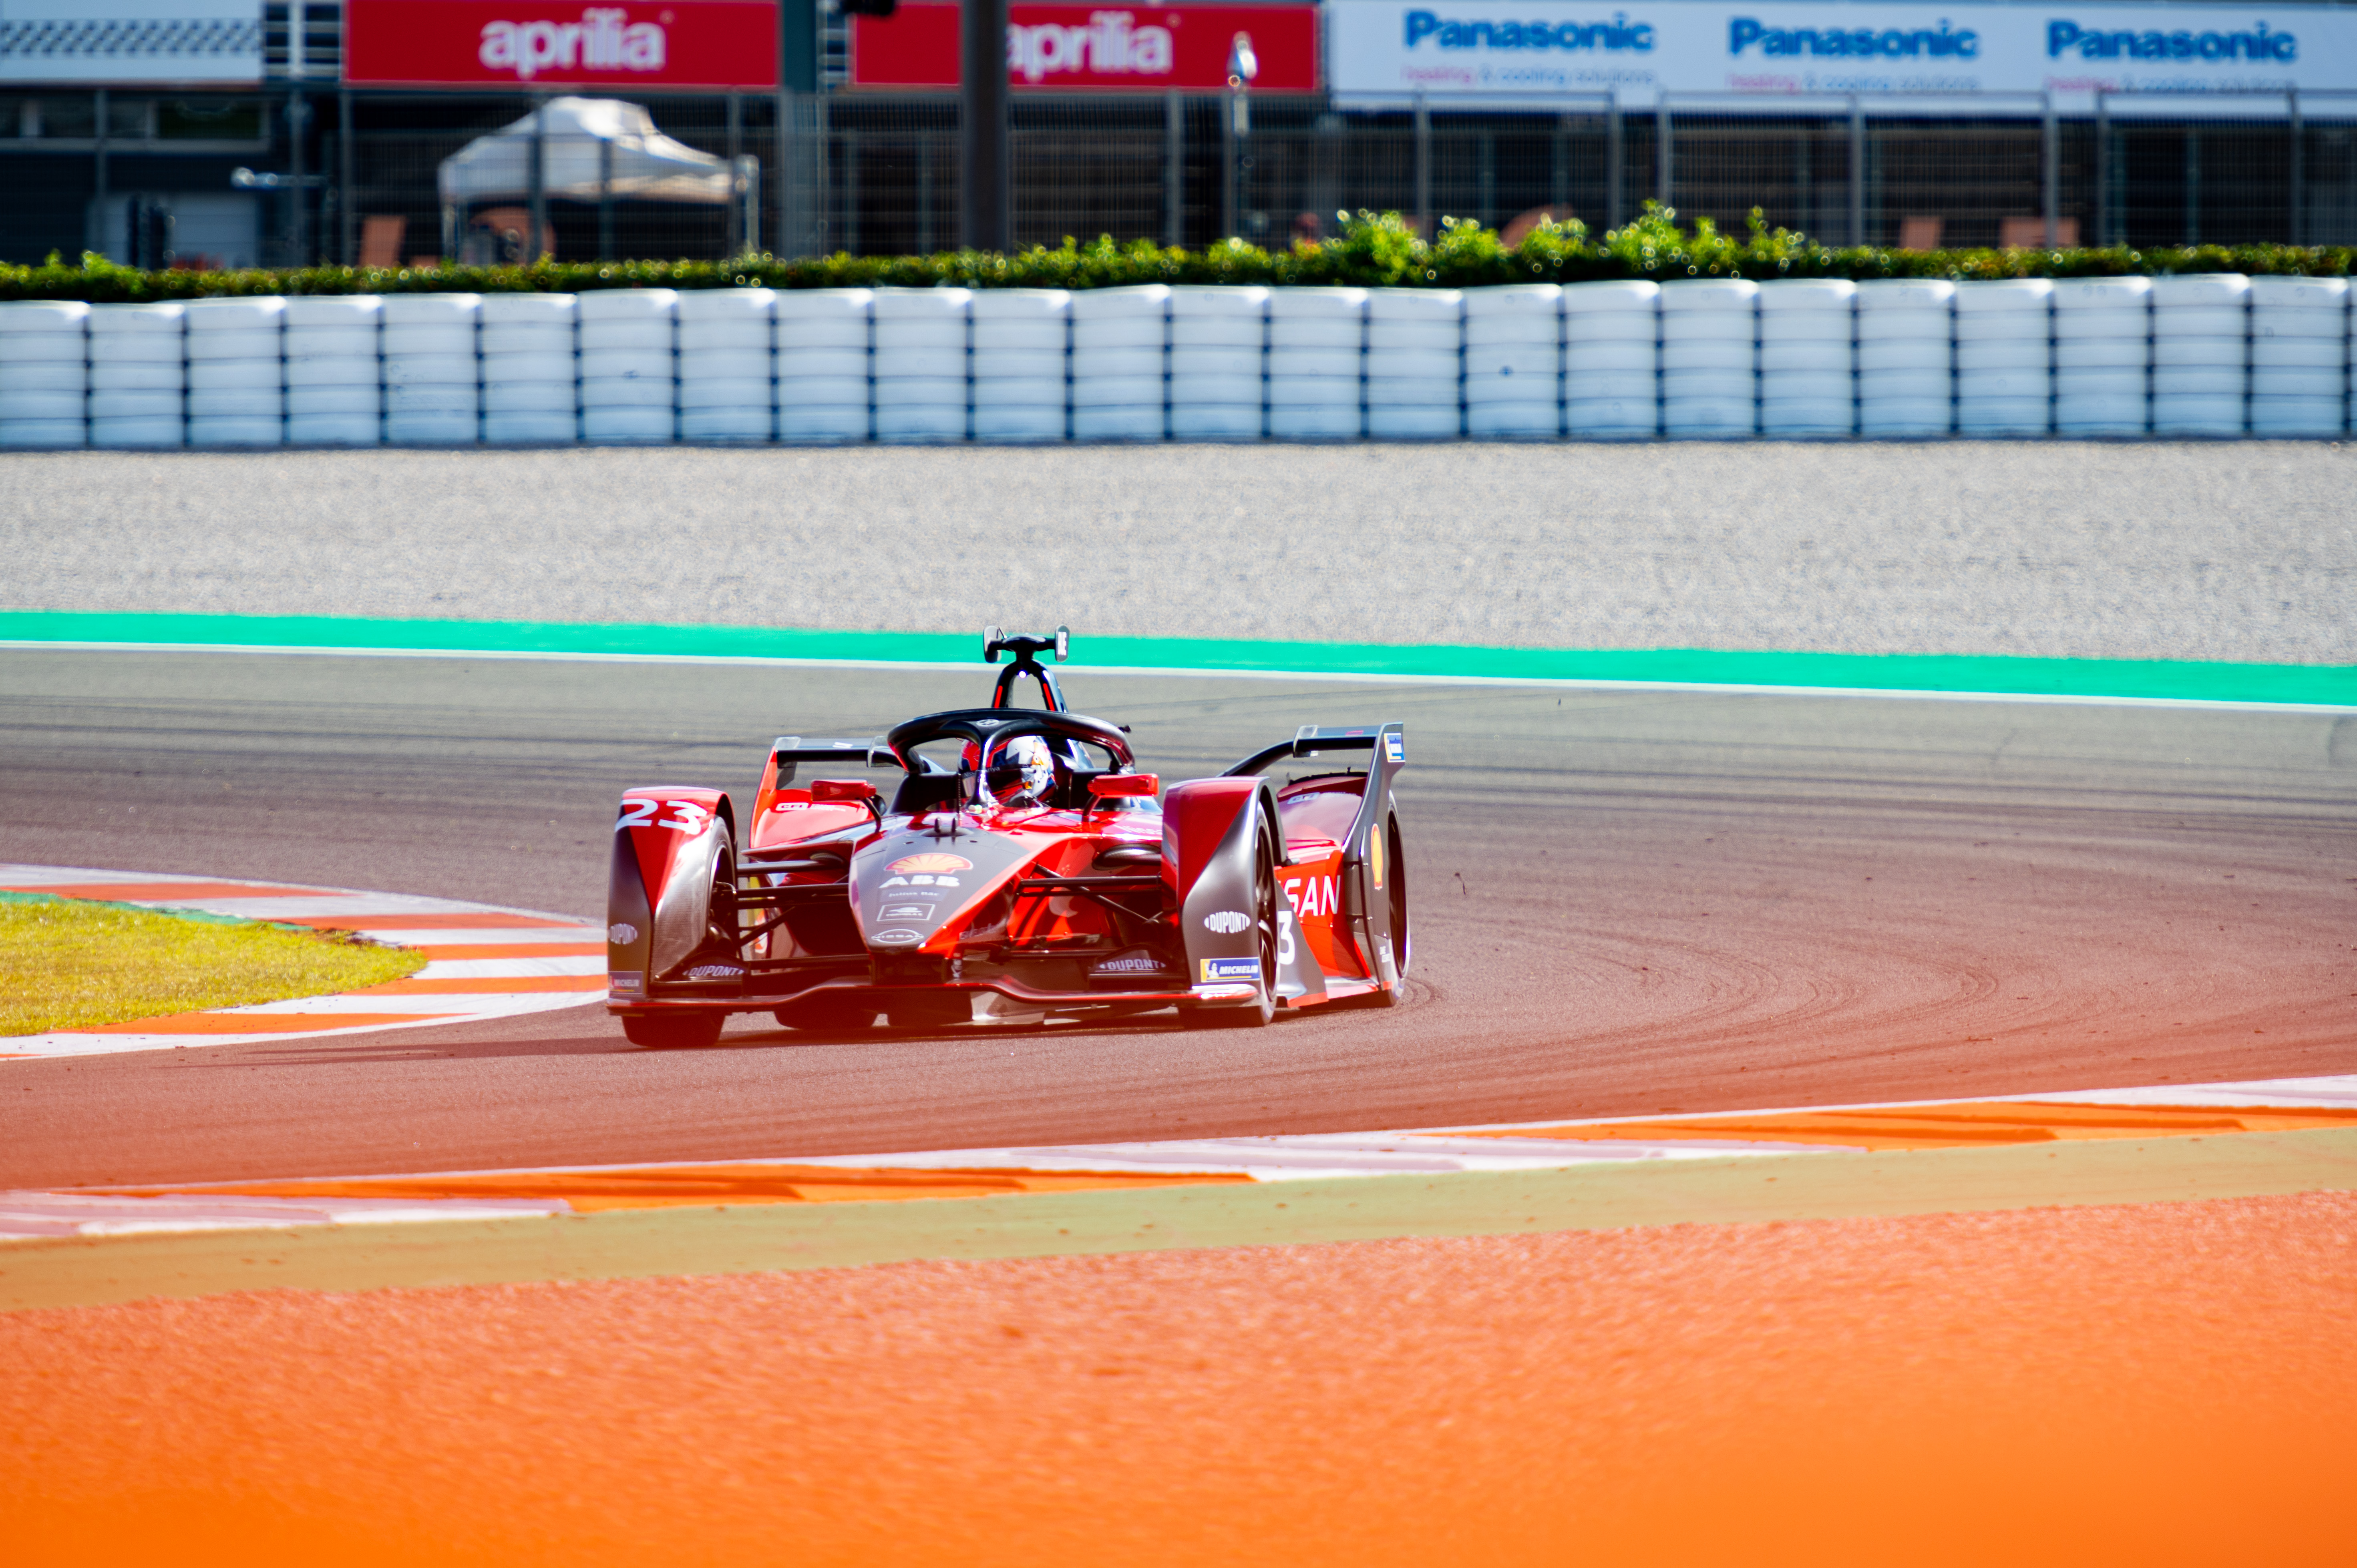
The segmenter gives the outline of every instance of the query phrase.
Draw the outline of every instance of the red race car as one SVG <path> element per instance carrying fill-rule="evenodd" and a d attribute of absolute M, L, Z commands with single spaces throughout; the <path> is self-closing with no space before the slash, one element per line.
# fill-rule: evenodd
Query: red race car
<path fill-rule="evenodd" d="M 631 1041 L 650 1047 L 711 1045 L 729 1013 L 769 1012 L 795 1030 L 923 1029 L 1177 1011 L 1193 1026 L 1263 1026 L 1277 1011 L 1361 998 L 1377 1006 L 1396 1003 L 1411 960 L 1406 869 L 1392 784 L 1405 759 L 1403 725 L 1303 729 L 1211 778 L 1171 785 L 1137 771 L 1125 727 L 1071 712 L 1043 652 L 1065 659 L 1070 636 L 1007 636 L 985 631 L 985 662 L 1014 655 L 996 679 L 992 705 L 912 717 L 875 740 L 778 739 L 746 818 L 723 790 L 641 787 L 623 793 L 610 869 L 608 1006 Z M 1263 776 L 1272 765 L 1327 756 L 1350 764 L 1276 782 Z M 804 765 L 881 771 L 891 796 L 866 776 L 796 779 Z M 1044 707 L 1016 706 L 1017 682 L 1034 680 Z"/>

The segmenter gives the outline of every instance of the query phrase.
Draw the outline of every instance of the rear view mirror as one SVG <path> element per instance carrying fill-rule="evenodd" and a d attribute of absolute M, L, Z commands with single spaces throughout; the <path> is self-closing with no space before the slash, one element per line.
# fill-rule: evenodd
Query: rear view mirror
<path fill-rule="evenodd" d="M 816 779 L 811 783 L 810 797 L 815 803 L 841 803 L 866 805 L 880 793 L 874 785 L 864 779 Z"/>
<path fill-rule="evenodd" d="M 1159 794 L 1158 776 L 1144 773 L 1100 775 L 1089 780 L 1089 789 L 1092 795 L 1101 798 L 1150 798 Z"/>

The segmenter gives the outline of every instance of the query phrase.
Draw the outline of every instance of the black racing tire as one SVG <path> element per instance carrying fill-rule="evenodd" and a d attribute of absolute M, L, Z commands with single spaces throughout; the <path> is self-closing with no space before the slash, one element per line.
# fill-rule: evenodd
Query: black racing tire
<path fill-rule="evenodd" d="M 1262 982 L 1256 1001 L 1243 1004 L 1189 1004 L 1182 1010 L 1182 1020 L 1191 1028 L 1254 1028 L 1268 1026 L 1275 1017 L 1278 937 L 1277 903 L 1279 897 L 1274 847 L 1265 827 L 1261 833 L 1256 863 L 1254 898 L 1254 921 L 1258 940 Z"/>
<path fill-rule="evenodd" d="M 879 1009 L 869 1000 L 835 994 L 822 994 L 795 1001 L 774 1010 L 773 1016 L 781 1026 L 800 1031 L 820 1033 L 843 1033 L 871 1028 Z"/>
<path fill-rule="evenodd" d="M 1412 956 L 1412 934 L 1408 907 L 1407 873 L 1397 817 L 1390 817 L 1385 823 L 1388 880 L 1384 894 L 1388 903 L 1388 920 L 1394 971 L 1399 983 L 1391 988 L 1379 987 L 1373 994 L 1374 1005 L 1384 1007 L 1397 1006 L 1404 998 L 1405 984 Z"/>
<path fill-rule="evenodd" d="M 625 1037 L 634 1045 L 651 1049 L 703 1048 L 717 1045 L 726 1015 L 716 1012 L 659 1015 L 624 1015 L 620 1020 Z"/>

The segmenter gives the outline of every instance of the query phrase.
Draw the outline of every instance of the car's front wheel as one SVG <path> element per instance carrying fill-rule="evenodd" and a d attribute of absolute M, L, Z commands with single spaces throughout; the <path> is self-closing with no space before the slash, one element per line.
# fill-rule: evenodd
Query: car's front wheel
<path fill-rule="evenodd" d="M 1275 1016 L 1279 934 L 1279 898 L 1274 844 L 1265 828 L 1256 849 L 1254 919 L 1257 939 L 1261 983 L 1256 998 L 1243 1004 L 1188 1004 L 1181 1011 L 1187 1026 L 1199 1028 L 1257 1027 L 1268 1025 Z"/>

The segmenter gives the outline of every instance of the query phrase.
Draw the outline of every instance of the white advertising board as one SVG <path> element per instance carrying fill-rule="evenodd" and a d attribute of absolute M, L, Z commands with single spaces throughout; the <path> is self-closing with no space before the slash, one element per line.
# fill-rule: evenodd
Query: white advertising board
<path fill-rule="evenodd" d="M 1986 101 L 1976 113 L 2040 113 L 2041 93 L 2062 113 L 2090 113 L 2096 91 L 2174 95 L 2177 113 L 2188 113 L 2184 95 L 2357 90 L 2357 10 L 2320 6 L 1848 3 L 1845 0 L 1635 0 L 1619 8 L 1553 0 L 1334 0 L 1329 8 L 1329 81 L 1337 102 L 1358 108 L 1479 102 L 1538 103 L 1611 93 L 1631 108 L 1684 94 Z M 2194 106 L 2196 112 L 2282 113 L 2281 102 Z"/>
<path fill-rule="evenodd" d="M 0 82 L 118 83 L 123 82 L 254 83 L 263 78 L 262 0 L 0 0 Z"/>

